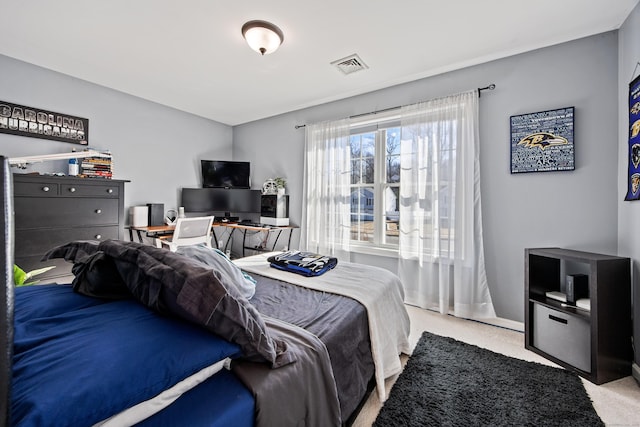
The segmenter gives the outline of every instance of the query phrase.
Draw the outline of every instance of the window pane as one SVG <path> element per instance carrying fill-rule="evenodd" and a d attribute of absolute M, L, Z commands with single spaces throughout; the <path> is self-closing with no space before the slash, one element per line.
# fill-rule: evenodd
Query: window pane
<path fill-rule="evenodd" d="M 386 183 L 400 183 L 400 155 L 395 156 L 387 156 L 386 163 Z"/>
<path fill-rule="evenodd" d="M 400 154 L 400 128 L 390 128 L 386 130 L 386 151 L 387 155 Z"/>
<path fill-rule="evenodd" d="M 374 191 L 373 187 L 352 187 L 351 198 L 351 236 L 352 240 L 372 242 L 374 237 Z"/>
<path fill-rule="evenodd" d="M 400 128 L 390 128 L 386 129 L 385 150 L 385 166 L 386 164 L 385 178 L 387 183 L 396 183 L 400 182 Z"/>
<path fill-rule="evenodd" d="M 358 159 L 351 161 L 351 184 L 356 184 L 360 183 L 361 171 L 361 165 L 360 167 L 361 161 Z"/>
<path fill-rule="evenodd" d="M 351 181 L 352 184 L 362 183 L 366 183 L 370 184 L 374 183 L 374 171 L 375 137 L 375 133 L 365 133 L 367 134 L 352 135 L 350 138 L 352 164 Z"/>
<path fill-rule="evenodd" d="M 384 242 L 386 244 L 393 244 L 397 245 L 399 240 L 399 187 L 395 186 L 394 187 L 388 186 L 384 192 L 385 213 Z"/>
<path fill-rule="evenodd" d="M 375 133 L 362 134 L 362 157 L 373 157 L 375 154 Z"/>
<path fill-rule="evenodd" d="M 373 184 L 374 182 L 374 158 L 368 157 L 363 159 L 363 168 L 362 183 Z"/>
<path fill-rule="evenodd" d="M 351 153 L 352 157 L 359 157 L 360 155 L 361 150 L 360 141 L 360 135 L 352 135 L 350 138 Z"/>

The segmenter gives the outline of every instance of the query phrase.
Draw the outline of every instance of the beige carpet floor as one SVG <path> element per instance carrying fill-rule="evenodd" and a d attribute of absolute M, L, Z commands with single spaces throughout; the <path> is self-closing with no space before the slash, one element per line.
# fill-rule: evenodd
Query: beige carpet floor
<path fill-rule="evenodd" d="M 410 306 L 407 307 L 411 320 L 410 344 L 415 346 L 423 331 L 428 331 L 435 334 L 446 336 L 513 357 L 545 364 L 552 366 L 558 366 L 546 359 L 524 348 L 524 333 L 516 331 L 452 317 Z M 631 376 L 598 386 L 583 379 L 584 386 L 592 400 L 598 414 L 607 426 L 640 426 L 640 387 Z M 375 390 L 368 399 L 354 423 L 353 427 L 367 427 L 372 425 L 382 405 L 378 400 Z M 391 390 L 395 377 L 386 381 L 387 391 Z"/>

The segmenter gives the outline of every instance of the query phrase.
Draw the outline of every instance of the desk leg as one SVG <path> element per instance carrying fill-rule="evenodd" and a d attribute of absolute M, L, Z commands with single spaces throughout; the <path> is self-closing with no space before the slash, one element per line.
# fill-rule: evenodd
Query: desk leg
<path fill-rule="evenodd" d="M 247 228 L 243 229 L 243 235 L 242 252 L 242 256 L 245 257 L 245 252 L 246 240 Z M 235 229 L 234 230 L 235 232 Z"/>
<path fill-rule="evenodd" d="M 233 248 L 233 243 L 232 238 L 234 233 L 236 229 L 234 228 L 232 228 L 226 241 L 224 247 L 224 253 L 227 254 L 228 247 L 230 243 L 230 241 Z M 228 255 L 228 257 L 231 258 L 231 253 L 229 250 Z M 243 255 L 244 253 L 244 247 L 243 249 Z"/>
<path fill-rule="evenodd" d="M 289 230 L 289 234 L 287 250 L 291 250 L 291 242 L 292 234 L 294 229 L 292 228 L 290 229 Z"/>
<path fill-rule="evenodd" d="M 275 251 L 276 246 L 282 232 L 282 229 L 278 230 L 278 233 L 276 237 L 273 245 L 271 251 Z"/>
<path fill-rule="evenodd" d="M 143 240 L 140 230 L 136 230 L 139 242 L 142 244 L 144 243 Z M 129 228 L 129 233 L 130 241 L 133 242 L 134 240 L 133 233 L 133 229 Z"/>
<path fill-rule="evenodd" d="M 222 249 L 219 246 L 217 237 L 215 231 L 216 230 L 212 228 L 212 233 L 213 239 L 215 242 L 215 248 L 216 248 L 220 250 Z"/>

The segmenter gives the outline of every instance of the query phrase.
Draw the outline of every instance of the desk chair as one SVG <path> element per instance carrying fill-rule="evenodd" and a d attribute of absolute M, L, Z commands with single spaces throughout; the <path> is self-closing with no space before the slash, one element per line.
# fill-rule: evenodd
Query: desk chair
<path fill-rule="evenodd" d="M 167 239 L 156 239 L 156 246 L 161 247 L 167 246 L 170 250 L 175 252 L 178 247 L 191 245 L 204 244 L 211 249 L 211 236 L 213 216 L 203 217 L 178 218 L 176 224 L 173 236 Z"/>

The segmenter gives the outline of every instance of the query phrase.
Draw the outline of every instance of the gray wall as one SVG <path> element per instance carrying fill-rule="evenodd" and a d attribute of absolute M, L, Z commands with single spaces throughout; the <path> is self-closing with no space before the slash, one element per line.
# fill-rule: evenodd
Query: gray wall
<path fill-rule="evenodd" d="M 625 137 L 618 138 L 618 103 L 622 104 L 624 84 L 618 85 L 618 32 L 611 32 L 346 99 L 238 126 L 233 128 L 0 55 L 0 100 L 90 118 L 90 145 L 114 153 L 116 178 L 132 180 L 126 187 L 126 207 L 149 202 L 164 203 L 167 209 L 177 205 L 179 187 L 200 185 L 198 160 L 202 158 L 248 160 L 252 162 L 254 188 L 258 188 L 265 179 L 277 176 L 287 177 L 287 191 L 291 196 L 291 219 L 300 225 L 302 205 L 304 129 L 294 130 L 294 125 L 333 119 L 421 101 L 495 83 L 497 90 L 483 93 L 480 104 L 481 159 L 485 245 L 489 284 L 498 315 L 517 321 L 523 321 L 523 252 L 525 247 L 558 246 L 610 253 L 618 251 L 618 218 L 620 222 L 620 253 L 640 258 L 640 245 L 631 233 L 631 219 L 640 204 L 620 203 L 623 186 L 620 169 L 626 170 Z M 576 171 L 568 172 L 509 175 L 509 116 L 565 106 L 576 106 Z M 70 151 L 75 145 L 0 134 L 0 153 L 7 156 L 20 156 Z M 621 34 L 621 71 L 623 83 L 627 80 L 638 57 L 637 8 L 630 20 Z M 358 254 L 353 256 L 354 261 L 371 263 L 395 270 L 396 260 Z M 296 247 L 300 234 L 296 232 L 292 246 Z"/>
<path fill-rule="evenodd" d="M 618 86 L 619 100 L 619 120 L 618 135 L 619 139 L 618 168 L 619 169 L 616 196 L 619 202 L 618 217 L 619 224 L 618 231 L 618 250 L 620 255 L 632 258 L 634 290 L 634 303 L 635 311 L 634 322 L 635 358 L 636 364 L 640 364 L 640 242 L 640 233 L 636 223 L 640 217 L 640 201 L 624 202 L 627 184 L 628 148 L 628 94 L 630 81 L 640 73 L 640 66 L 637 65 L 640 60 L 640 5 L 638 5 L 627 19 L 619 31 L 619 82 Z"/>
<path fill-rule="evenodd" d="M 200 158 L 222 159 L 232 159 L 232 128 L 228 126 L 58 73 L 0 55 L 0 100 L 82 117 L 89 119 L 89 145 L 93 148 L 111 150 L 114 157 L 115 178 L 130 180 L 125 186 L 125 206 L 142 205 L 151 202 L 164 204 L 166 209 L 175 208 L 179 203 L 179 188 L 200 186 Z M 14 157 L 69 152 L 74 148 L 81 149 L 80 145 L 9 135 L 0 133 L 0 153 L 9 157 Z M 38 171 L 42 172 L 67 171 L 67 162 L 48 162 L 34 165 L 23 172 Z"/>
<path fill-rule="evenodd" d="M 234 127 L 233 154 L 235 160 L 250 160 L 254 166 L 254 183 L 278 175 L 288 178 L 287 192 L 291 195 L 291 219 L 300 225 L 302 204 L 304 129 L 294 130 L 294 125 L 334 119 L 439 97 L 495 83 L 496 90 L 483 93 L 480 103 L 481 167 L 483 217 L 488 280 L 497 315 L 513 320 L 524 321 L 524 248 L 529 247 L 556 246 L 616 254 L 617 246 L 617 181 L 617 74 L 617 31 L 591 37 L 432 77 L 355 97 Z M 511 175 L 509 165 L 509 119 L 511 115 L 557 108 L 576 106 L 576 171 Z M 370 263 L 395 270 L 396 260 L 358 254 L 353 257 L 354 261 Z"/>

